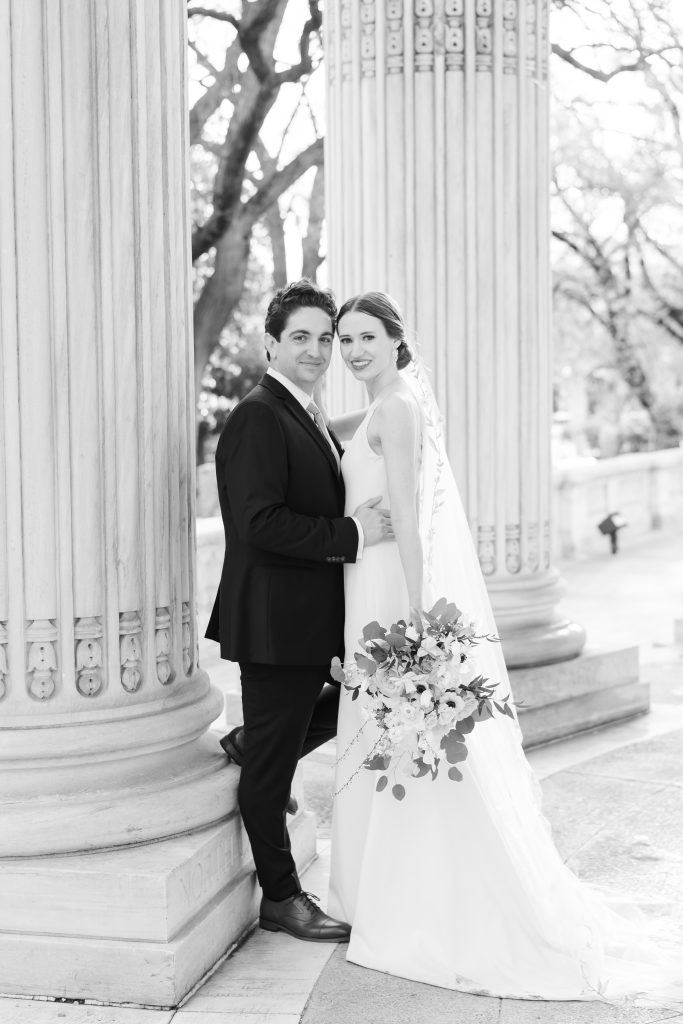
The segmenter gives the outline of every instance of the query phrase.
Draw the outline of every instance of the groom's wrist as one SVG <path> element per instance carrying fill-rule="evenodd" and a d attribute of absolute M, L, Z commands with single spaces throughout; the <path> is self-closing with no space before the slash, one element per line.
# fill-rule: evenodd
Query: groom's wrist
<path fill-rule="evenodd" d="M 357 550 L 356 561 L 360 561 L 362 558 L 364 547 L 364 534 L 362 526 L 359 520 L 355 516 L 351 516 L 352 519 L 356 526 L 358 533 L 358 548 Z"/>

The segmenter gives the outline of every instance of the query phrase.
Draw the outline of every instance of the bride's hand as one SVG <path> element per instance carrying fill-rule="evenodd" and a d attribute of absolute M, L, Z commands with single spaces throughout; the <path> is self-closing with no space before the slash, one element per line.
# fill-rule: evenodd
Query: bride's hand
<path fill-rule="evenodd" d="M 410 623 L 418 633 L 422 633 L 425 627 L 422 607 L 417 605 L 411 605 L 410 610 Z"/>

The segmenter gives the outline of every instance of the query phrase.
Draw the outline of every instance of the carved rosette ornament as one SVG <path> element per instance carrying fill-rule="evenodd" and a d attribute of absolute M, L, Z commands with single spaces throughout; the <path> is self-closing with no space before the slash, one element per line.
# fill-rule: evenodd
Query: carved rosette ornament
<path fill-rule="evenodd" d="M 476 18 L 475 36 L 476 44 L 476 58 L 475 67 L 477 71 L 490 71 L 492 67 L 493 39 L 493 0 L 476 0 L 475 14 Z"/>
<path fill-rule="evenodd" d="M 465 0 L 446 0 L 445 9 L 446 24 L 445 33 L 445 62 L 447 70 L 463 70 L 465 62 L 465 29 L 464 25 L 465 15 Z"/>
<path fill-rule="evenodd" d="M 386 60 L 386 68 L 387 74 L 399 74 L 403 72 L 404 66 L 404 36 L 403 13 L 404 7 L 403 0 L 387 0 L 385 12 L 386 24 L 386 38 L 385 42 Z"/>
<path fill-rule="evenodd" d="M 342 80 L 347 81 L 351 80 L 352 68 L 352 12 L 353 0 L 341 0 L 341 48 Z"/>
<path fill-rule="evenodd" d="M 414 40 L 415 64 L 415 72 L 433 71 L 435 46 L 434 31 L 434 0 L 416 0 L 414 9 L 415 15 Z"/>
<path fill-rule="evenodd" d="M 172 682 L 175 676 L 170 659 L 172 648 L 170 612 L 168 608 L 156 608 L 155 632 L 156 666 L 157 678 L 162 685 L 166 685 Z"/>
<path fill-rule="evenodd" d="M 138 690 L 142 682 L 142 655 L 141 622 L 140 617 L 137 612 L 121 613 L 119 622 L 120 646 L 121 684 L 126 691 L 131 693 Z"/>
<path fill-rule="evenodd" d="M 191 620 L 189 603 L 184 602 L 182 606 L 182 645 L 183 669 L 186 676 L 190 676 L 193 670 L 192 642 L 191 637 L 190 618 Z"/>
<path fill-rule="evenodd" d="M 518 44 L 517 34 L 518 28 L 517 24 L 518 14 L 518 0 L 504 0 L 503 11 L 503 74 L 516 74 L 517 66 Z"/>
<path fill-rule="evenodd" d="M 25 633 L 27 644 L 27 662 L 26 666 L 27 674 L 26 679 L 28 691 L 31 697 L 39 701 L 49 700 L 54 694 L 56 689 L 56 679 L 57 659 L 56 644 L 57 634 L 56 623 L 52 620 L 34 620 L 28 626 Z"/>
<path fill-rule="evenodd" d="M 81 695 L 87 697 L 95 696 L 101 691 L 103 684 L 103 676 L 102 625 L 99 619 L 92 617 L 76 619 L 74 634 L 76 640 L 75 649 L 76 688 Z"/>
<path fill-rule="evenodd" d="M 360 14 L 361 30 L 360 44 L 361 48 L 361 77 L 374 77 L 376 73 L 376 19 L 375 0 L 361 0 Z"/>
<path fill-rule="evenodd" d="M 7 638 L 6 623 L 0 623 L 0 700 L 4 697 L 7 691 L 8 670 L 7 648 L 6 650 Z"/>
<path fill-rule="evenodd" d="M 479 527 L 477 533 L 477 547 L 478 557 L 483 575 L 491 575 L 495 572 L 496 566 L 496 532 L 495 527 L 489 526 L 485 527 Z"/>
<path fill-rule="evenodd" d="M 521 529 L 519 524 L 507 524 L 505 531 L 505 562 L 507 573 L 515 574 L 519 572 L 521 568 Z"/>

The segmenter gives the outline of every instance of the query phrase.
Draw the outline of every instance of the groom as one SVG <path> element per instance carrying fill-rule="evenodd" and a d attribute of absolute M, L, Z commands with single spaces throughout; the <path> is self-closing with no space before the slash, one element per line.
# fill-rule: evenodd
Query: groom
<path fill-rule="evenodd" d="M 302 891 L 291 851 L 285 816 L 298 759 L 335 735 L 339 690 L 328 683 L 331 658 L 343 655 L 344 604 L 343 563 L 357 561 L 365 548 L 392 533 L 388 511 L 376 508 L 378 498 L 361 506 L 352 516 L 344 516 L 344 485 L 340 470 L 341 448 L 312 400 L 314 387 L 330 365 L 336 309 L 333 295 L 303 279 L 278 291 L 267 309 L 265 343 L 269 367 L 259 383 L 232 411 L 222 431 L 216 453 L 217 480 L 227 550 L 221 580 L 206 636 L 221 643 L 221 657 L 240 663 L 244 723 L 220 742 L 242 769 L 237 797 L 263 893 L 260 911 L 260 926 L 312 941 L 347 941 L 350 927 L 329 917 Z"/>

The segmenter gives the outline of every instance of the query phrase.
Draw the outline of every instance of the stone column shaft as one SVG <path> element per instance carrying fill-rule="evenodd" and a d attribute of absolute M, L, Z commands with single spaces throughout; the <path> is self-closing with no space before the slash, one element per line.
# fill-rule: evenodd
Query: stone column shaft
<path fill-rule="evenodd" d="M 189 809 L 180 801 L 128 800 L 140 777 L 168 785 L 171 763 L 179 785 L 197 789 L 217 765 L 190 752 L 220 709 L 220 699 L 198 667 L 194 603 L 194 483 L 185 103 L 185 14 L 180 4 L 25 0 L 5 4 L 0 15 L 0 124 L 5 142 L 0 153 L 0 371 L 2 379 L 0 478 L 0 807 L 4 798 L 0 856 L 94 848 L 177 833 L 221 817 L 224 802 L 198 798 Z M 64 812 L 63 826 L 50 833 L 35 806 L 49 819 Z M 116 805 L 105 823 L 92 812 L 111 798 Z M 124 761 L 133 756 L 137 770 L 129 772 Z"/>
<path fill-rule="evenodd" d="M 554 607 L 562 592 L 558 574 L 550 565 L 550 431 L 551 409 L 547 0 L 341 0 L 330 7 L 326 23 L 329 85 L 327 178 L 330 278 L 340 301 L 360 291 L 383 288 L 397 299 L 416 338 L 445 419 L 449 455 L 459 484 L 511 666 L 561 660 L 579 653 L 584 641 L 583 629 L 561 618 Z M 361 404 L 359 386 L 337 365 L 330 404 L 337 409 Z"/>

